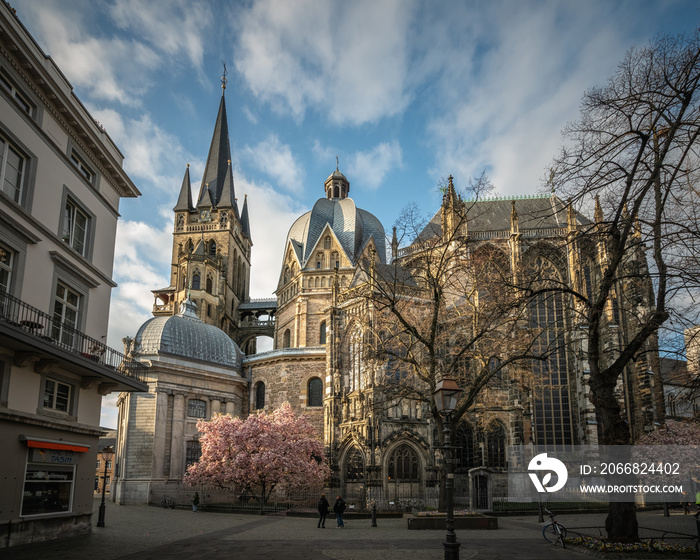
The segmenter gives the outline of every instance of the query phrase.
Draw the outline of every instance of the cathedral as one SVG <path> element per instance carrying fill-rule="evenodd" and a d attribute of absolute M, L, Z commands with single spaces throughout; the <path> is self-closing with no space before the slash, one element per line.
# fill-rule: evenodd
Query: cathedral
<path fill-rule="evenodd" d="M 583 289 L 596 279 L 603 255 L 599 248 L 574 242 L 578 228 L 593 226 L 596 221 L 574 211 L 554 195 L 484 199 L 472 203 L 470 217 L 465 221 L 455 220 L 466 204 L 456 193 L 451 180 L 445 188 L 442 204 L 426 228 L 410 244 L 399 247 L 395 233 L 390 241 L 380 221 L 350 198 L 350 181 L 337 167 L 318 188 L 319 200 L 293 223 L 286 238 L 275 297 L 261 300 L 249 299 L 252 242 L 247 197 L 239 209 L 232 173 L 225 100 L 222 95 L 203 178 L 195 204 L 187 168 L 174 209 L 170 286 L 154 290 L 153 316 L 125 344 L 128 355 L 148 365 L 148 392 L 120 394 L 115 496 L 118 503 L 157 503 L 166 485 L 181 482 L 185 469 L 199 458 L 196 421 L 221 413 L 245 416 L 259 410 L 270 411 L 286 402 L 313 422 L 334 473 L 327 489 L 361 508 L 368 503 L 436 505 L 443 455 L 427 399 L 387 400 L 377 379 L 392 368 L 368 347 L 368 301 L 358 296 L 361 286 L 372 285 L 374 274 L 400 275 L 412 267 L 419 244 L 435 246 L 457 233 L 476 247 L 496 252 L 515 270 L 524 262 L 537 262 L 561 282 Z M 566 343 L 550 354 L 545 364 L 532 360 L 531 373 L 547 377 L 543 383 L 528 385 L 499 374 L 483 389 L 484 397 L 461 419 L 456 435 L 456 505 L 490 510 L 503 493 L 510 444 L 596 444 L 598 436 L 596 414 L 588 398 L 586 347 L 575 315 L 564 303 L 562 294 L 531 307 L 530 321 L 551 320 Z M 658 369 L 658 351 L 651 341 L 647 352 L 628 369 L 617 390 L 629 425 L 639 434 L 663 419 L 663 389 L 654 374 Z M 644 306 L 645 287 L 621 285 L 606 319 L 609 338 L 627 337 L 620 306 L 634 293 L 635 305 Z M 255 341 L 260 335 L 273 338 L 273 350 L 257 353 Z M 642 252 L 630 266 L 647 267 Z"/>

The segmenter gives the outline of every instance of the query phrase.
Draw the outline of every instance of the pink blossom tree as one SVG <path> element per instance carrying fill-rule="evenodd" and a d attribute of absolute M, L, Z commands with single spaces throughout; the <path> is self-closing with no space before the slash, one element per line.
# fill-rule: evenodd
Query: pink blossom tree
<path fill-rule="evenodd" d="M 202 453 L 200 460 L 188 468 L 184 481 L 190 485 L 203 484 L 214 484 L 223 488 L 244 490 L 259 489 L 264 504 L 275 488 L 301 489 L 321 483 L 330 476 L 330 470 L 324 458 L 323 446 L 314 429 L 305 417 L 296 415 L 288 403 L 284 403 L 281 407 L 270 414 L 259 412 L 243 420 L 226 415 L 217 415 L 210 421 L 199 421 L 197 426 L 200 433 Z"/>

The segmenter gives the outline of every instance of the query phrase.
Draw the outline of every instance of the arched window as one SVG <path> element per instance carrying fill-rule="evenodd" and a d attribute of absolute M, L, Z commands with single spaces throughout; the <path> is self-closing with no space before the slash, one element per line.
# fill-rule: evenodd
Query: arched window
<path fill-rule="evenodd" d="M 364 462 L 362 454 L 358 448 L 354 447 L 348 454 L 346 459 L 345 480 L 348 482 L 360 482 L 364 480 Z"/>
<path fill-rule="evenodd" d="M 220 224 L 223 228 L 224 227 L 227 225 L 228 221 L 228 213 L 226 212 L 222 212 L 220 215 Z"/>
<path fill-rule="evenodd" d="M 564 298 L 561 290 L 544 291 L 529 301 L 529 310 L 530 328 L 539 333 L 532 350 L 536 354 L 547 354 L 546 360 L 533 360 L 531 367 L 533 378 L 533 416 L 536 445 L 573 445 L 573 440 L 565 340 L 564 307 Z M 536 287 L 556 287 L 561 285 L 561 277 L 555 265 L 548 259 L 539 256 L 533 263 L 528 272 L 532 278 L 536 278 Z"/>
<path fill-rule="evenodd" d="M 323 383 L 321 379 L 317 377 L 313 377 L 308 382 L 307 390 L 308 402 L 308 406 L 312 407 L 319 407 L 323 405 Z"/>
<path fill-rule="evenodd" d="M 194 251 L 194 245 L 191 239 L 188 239 L 187 244 L 187 250 L 190 254 L 191 253 Z"/>
<path fill-rule="evenodd" d="M 324 239 L 324 249 L 328 250 L 331 246 L 331 240 L 330 236 L 326 236 Z"/>
<path fill-rule="evenodd" d="M 290 329 L 286 329 L 284 332 L 283 337 L 283 348 L 290 348 L 291 346 L 291 333 Z"/>
<path fill-rule="evenodd" d="M 456 447 L 456 468 L 465 471 L 472 468 L 480 466 L 481 462 L 478 453 L 478 448 L 474 429 L 468 422 L 461 422 L 457 428 L 455 441 Z"/>
<path fill-rule="evenodd" d="M 325 268 L 325 256 L 322 252 L 317 255 L 316 262 L 316 267 L 317 269 L 321 269 Z"/>
<path fill-rule="evenodd" d="M 258 382 L 255 387 L 255 410 L 262 410 L 265 406 L 265 384 L 262 382 Z"/>
<path fill-rule="evenodd" d="M 213 292 L 213 279 L 211 275 L 207 275 L 206 282 L 206 292 L 210 294 L 214 293 Z"/>
<path fill-rule="evenodd" d="M 339 268 L 340 266 L 340 261 L 338 252 L 334 251 L 331 255 L 331 264 L 332 268 Z"/>
<path fill-rule="evenodd" d="M 285 267 L 284 272 L 283 280 L 283 284 L 285 285 L 290 281 L 291 275 L 289 267 Z"/>
<path fill-rule="evenodd" d="M 212 316 L 212 305 L 208 303 L 207 304 L 207 316 L 210 317 Z"/>
<path fill-rule="evenodd" d="M 201 282 L 201 277 L 199 271 L 195 271 L 192 277 L 192 289 L 195 290 L 200 290 Z"/>
<path fill-rule="evenodd" d="M 212 238 L 209 243 L 209 254 L 211 257 L 215 257 L 217 253 L 217 248 L 216 243 Z"/>
<path fill-rule="evenodd" d="M 319 335 L 319 344 L 321 345 L 325 345 L 326 343 L 326 321 L 322 321 L 320 324 Z"/>
<path fill-rule="evenodd" d="M 406 444 L 401 444 L 392 453 L 389 458 L 388 471 L 388 476 L 390 480 L 395 480 L 409 482 L 420 482 L 418 456 L 413 448 Z"/>
<path fill-rule="evenodd" d="M 493 422 L 486 433 L 487 465 L 492 468 L 500 468 L 505 469 L 507 465 L 505 449 L 506 443 L 506 436 L 504 426 L 499 422 Z"/>

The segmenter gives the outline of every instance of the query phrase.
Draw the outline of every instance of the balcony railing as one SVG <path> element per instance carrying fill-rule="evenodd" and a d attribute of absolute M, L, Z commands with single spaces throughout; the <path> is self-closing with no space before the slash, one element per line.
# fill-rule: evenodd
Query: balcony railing
<path fill-rule="evenodd" d="M 50 344 L 63 350 L 80 356 L 114 371 L 119 374 L 137 381 L 142 382 L 147 368 L 144 364 L 128 358 L 122 353 L 62 322 L 56 320 L 51 316 L 6 293 L 0 293 L 0 323 L 5 323 L 22 330 Z"/>

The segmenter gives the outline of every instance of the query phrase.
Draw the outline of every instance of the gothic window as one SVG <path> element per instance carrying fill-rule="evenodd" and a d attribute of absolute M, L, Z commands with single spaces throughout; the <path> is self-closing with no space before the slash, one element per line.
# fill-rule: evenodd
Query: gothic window
<path fill-rule="evenodd" d="M 331 248 L 331 240 L 330 236 L 326 236 L 324 239 L 324 249 L 328 250 L 329 249 Z"/>
<path fill-rule="evenodd" d="M 183 214 L 178 214 L 177 217 L 177 226 L 178 228 L 182 228 L 184 225 L 184 223 L 185 219 Z"/>
<path fill-rule="evenodd" d="M 346 482 L 362 482 L 364 479 L 364 460 L 361 452 L 356 446 L 348 453 L 346 461 L 345 478 Z"/>
<path fill-rule="evenodd" d="M 505 450 L 506 444 L 506 436 L 504 426 L 499 422 L 493 422 L 489 427 L 485 438 L 487 457 L 487 465 L 492 468 L 500 468 L 505 469 L 507 466 Z"/>
<path fill-rule="evenodd" d="M 198 462 L 201 457 L 201 443 L 198 441 L 188 441 L 186 444 L 186 468 Z"/>
<path fill-rule="evenodd" d="M 348 387 L 350 392 L 364 388 L 364 384 L 361 378 L 363 361 L 362 335 L 360 329 L 358 328 L 351 334 L 349 349 L 349 374 Z"/>
<path fill-rule="evenodd" d="M 325 345 L 326 343 L 326 321 L 322 321 L 320 324 L 319 344 L 321 345 Z"/>
<path fill-rule="evenodd" d="M 339 255 L 338 253 L 334 251 L 331 256 L 331 264 L 333 268 L 340 268 L 340 264 Z"/>
<path fill-rule="evenodd" d="M 265 406 L 265 384 L 262 382 L 258 382 L 255 387 L 255 410 L 262 410 Z"/>
<path fill-rule="evenodd" d="M 461 422 L 457 428 L 455 441 L 456 447 L 456 468 L 465 470 L 480 466 L 481 462 L 478 457 L 478 449 L 475 435 L 475 431 L 471 425 L 466 422 Z"/>
<path fill-rule="evenodd" d="M 191 239 L 188 239 L 187 244 L 187 249 L 188 253 L 192 253 L 194 250 L 194 245 Z"/>
<path fill-rule="evenodd" d="M 222 212 L 219 219 L 220 223 L 221 226 L 224 227 L 227 225 L 228 221 L 228 213 L 226 212 Z"/>
<path fill-rule="evenodd" d="M 192 281 L 191 288 L 194 290 L 200 290 L 201 281 L 201 277 L 199 271 L 197 270 L 196 269 L 192 277 Z"/>
<path fill-rule="evenodd" d="M 390 480 L 394 480 L 408 482 L 420 482 L 418 456 L 413 448 L 406 444 L 402 444 L 395 449 L 389 457 L 388 472 L 388 476 Z"/>
<path fill-rule="evenodd" d="M 289 267 L 285 267 L 284 273 L 284 277 L 283 282 L 285 286 L 290 280 L 290 271 Z"/>
<path fill-rule="evenodd" d="M 530 301 L 529 306 L 530 327 L 539 334 L 533 346 L 533 353 L 547 355 L 546 360 L 532 360 L 533 385 L 533 407 L 536 445 L 572 445 L 573 440 L 565 345 L 564 302 L 563 294 L 557 290 L 541 293 Z M 538 286 L 561 285 L 561 278 L 552 261 L 539 257 L 535 262 L 530 276 L 541 279 Z"/>
<path fill-rule="evenodd" d="M 284 332 L 283 337 L 283 348 L 290 348 L 291 346 L 291 333 L 290 329 L 286 329 Z"/>
<path fill-rule="evenodd" d="M 321 269 L 325 268 L 325 255 L 321 253 L 320 252 L 317 256 L 316 261 L 316 267 L 317 269 Z"/>
<path fill-rule="evenodd" d="M 206 292 L 210 294 L 214 293 L 213 292 L 213 280 L 212 276 L 209 274 L 207 275 L 206 284 Z"/>
<path fill-rule="evenodd" d="M 317 377 L 309 379 L 307 388 L 308 402 L 308 406 L 318 407 L 322 406 L 323 402 L 323 383 L 321 379 Z"/>
<path fill-rule="evenodd" d="M 210 257 L 215 257 L 217 253 L 217 249 L 216 242 L 212 239 L 209 244 L 209 253 Z"/>

